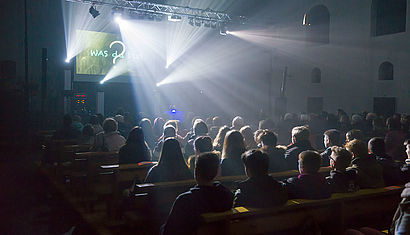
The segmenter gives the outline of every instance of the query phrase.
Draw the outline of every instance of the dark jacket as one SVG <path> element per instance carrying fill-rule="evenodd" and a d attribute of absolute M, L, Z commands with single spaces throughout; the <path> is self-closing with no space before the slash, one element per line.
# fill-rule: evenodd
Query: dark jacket
<path fill-rule="evenodd" d="M 314 150 L 309 141 L 307 140 L 308 141 L 303 141 L 292 144 L 288 146 L 286 151 L 285 154 L 285 158 L 289 170 L 297 170 L 298 168 L 298 157 L 301 152 L 308 150 Z"/>
<path fill-rule="evenodd" d="M 193 179 L 193 176 L 191 172 L 188 168 L 189 167 L 185 167 L 181 169 L 168 170 L 160 167 L 157 165 L 155 166 L 154 166 L 150 169 L 144 182 L 147 183 L 167 182 L 176 181 L 186 180 Z"/>
<path fill-rule="evenodd" d="M 146 143 L 142 144 L 130 143 L 128 143 L 122 147 L 119 151 L 119 164 L 134 164 L 145 161 L 151 161 L 151 156 L 150 151 Z"/>
<path fill-rule="evenodd" d="M 336 193 L 353 192 L 357 191 L 359 188 L 357 181 L 357 173 L 355 170 L 351 169 L 344 172 L 333 170 L 330 172 L 330 176 L 326 177 L 327 182 L 331 185 L 332 193 Z"/>
<path fill-rule="evenodd" d="M 241 175 L 245 175 L 245 171 L 244 166 L 241 160 L 240 159 L 238 160 L 230 158 L 226 158 L 221 160 L 221 175 L 224 176 L 230 176 Z"/>
<path fill-rule="evenodd" d="M 349 169 L 348 170 L 352 169 L 356 170 L 358 174 L 358 179 L 357 177 L 358 183 L 360 188 L 375 188 L 384 187 L 383 170 L 381 165 L 377 162 L 375 158 L 370 155 L 366 155 L 365 157 L 359 157 L 353 158 L 352 163 L 351 161 L 352 167 L 347 168 Z"/>
<path fill-rule="evenodd" d="M 284 156 L 285 152 L 285 150 L 284 149 L 270 146 L 265 146 L 260 149 L 260 150 L 268 155 L 269 159 L 269 171 L 270 173 L 275 172 L 279 172 L 288 170 L 287 163 Z"/>
<path fill-rule="evenodd" d="M 233 195 L 230 191 L 219 183 L 217 182 L 212 186 L 199 186 L 197 185 L 186 192 L 178 196 L 175 201 L 165 224 L 162 229 L 162 234 L 180 234 L 178 235 L 187 234 L 193 234 L 199 226 L 199 219 L 201 214 L 212 212 L 221 212 L 229 210 L 232 208 L 233 200 Z"/>
<path fill-rule="evenodd" d="M 332 153 L 331 148 L 332 147 L 329 147 L 327 148 L 320 154 L 322 162 L 322 166 L 329 166 L 330 164 L 330 157 Z"/>
<path fill-rule="evenodd" d="M 383 175 L 384 181 L 386 186 L 399 185 L 405 184 L 407 181 L 404 180 L 402 176 L 399 164 L 396 163 L 389 155 L 385 154 L 381 154 L 379 155 L 374 155 L 378 163 L 382 166 L 383 170 Z"/>
<path fill-rule="evenodd" d="M 277 181 L 270 176 L 266 175 L 266 176 L 257 177 L 253 177 L 246 180 L 238 184 L 238 189 L 235 194 L 235 201 L 234 199 L 235 206 L 247 206 L 251 207 L 258 208 L 272 207 L 282 205 L 286 203 L 288 198 L 286 189 L 283 184 Z"/>
<path fill-rule="evenodd" d="M 329 184 L 325 180 L 324 176 L 319 173 L 309 175 L 311 174 L 301 174 L 297 177 L 293 177 L 286 180 L 286 185 L 289 199 L 301 198 L 306 199 L 320 199 L 329 198 L 331 195 L 331 188 Z"/>

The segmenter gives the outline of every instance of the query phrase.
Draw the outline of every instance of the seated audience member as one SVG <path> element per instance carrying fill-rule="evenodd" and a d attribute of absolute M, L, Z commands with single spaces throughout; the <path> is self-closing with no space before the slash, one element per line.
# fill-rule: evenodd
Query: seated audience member
<path fill-rule="evenodd" d="M 199 155 L 200 154 L 206 152 L 211 152 L 213 149 L 212 143 L 212 139 L 208 136 L 199 136 L 201 137 L 196 138 L 194 142 L 194 147 L 195 155 L 190 156 L 188 159 L 188 165 L 191 171 L 194 171 L 195 167 L 195 163 L 196 159 Z"/>
<path fill-rule="evenodd" d="M 304 151 L 299 154 L 299 176 L 290 178 L 285 181 L 288 192 L 289 199 L 301 198 L 306 199 L 320 199 L 329 198 L 331 195 L 331 187 L 326 181 L 324 176 L 318 172 L 320 168 L 321 164 L 321 158 L 319 154 L 315 151 L 307 150 L 309 151 Z"/>
<path fill-rule="evenodd" d="M 148 118 L 144 118 L 140 121 L 139 125 L 142 129 L 144 134 L 145 141 L 149 147 L 150 148 L 154 148 L 155 146 L 155 141 L 152 127 L 151 122 Z"/>
<path fill-rule="evenodd" d="M 277 172 L 286 171 L 287 169 L 287 164 L 285 158 L 284 159 L 285 149 L 283 148 L 277 147 L 277 137 L 275 133 L 267 130 L 263 130 L 259 137 L 262 146 L 260 149 L 262 152 L 266 153 L 269 159 L 269 172 Z"/>
<path fill-rule="evenodd" d="M 345 136 L 346 138 L 346 143 L 351 141 L 355 139 L 359 140 L 364 141 L 364 135 L 362 131 L 357 129 L 353 129 L 349 131 L 348 131 Z"/>
<path fill-rule="evenodd" d="M 242 159 L 248 179 L 238 184 L 238 189 L 235 194 L 235 198 L 234 202 L 235 206 L 245 206 L 259 208 L 272 207 L 282 205 L 287 202 L 287 191 L 283 184 L 277 181 L 268 175 L 269 159 L 266 154 L 259 150 L 253 149 L 242 154 Z"/>
<path fill-rule="evenodd" d="M 84 126 L 83 125 L 81 121 L 81 117 L 78 115 L 73 115 L 72 120 L 72 124 L 71 124 L 73 129 L 80 133 L 81 133 Z"/>
<path fill-rule="evenodd" d="M 90 119 L 90 123 L 92 126 L 94 130 L 95 135 L 96 134 L 100 134 L 98 133 L 103 132 L 103 129 L 99 122 L 98 116 L 96 115 L 92 115 Z"/>
<path fill-rule="evenodd" d="M 185 146 L 185 154 L 186 158 L 194 154 L 193 142 L 194 142 L 197 137 L 202 136 L 206 136 L 208 133 L 208 128 L 206 124 L 203 120 L 199 119 L 198 119 L 194 122 L 193 129 L 193 134 L 190 138 Z"/>
<path fill-rule="evenodd" d="M 332 169 L 330 173 L 330 176 L 326 177 L 326 178 L 332 189 L 332 193 L 353 192 L 359 189 L 357 182 L 357 175 L 356 171 L 352 169 L 346 170 L 350 165 L 352 158 L 352 154 L 345 149 L 334 145 L 331 149 L 332 152 L 330 156 L 330 165 Z"/>
<path fill-rule="evenodd" d="M 94 130 L 92 126 L 93 125 L 88 124 L 84 126 L 82 130 L 82 133 L 78 141 L 78 144 L 91 145 L 93 145 L 95 141 L 95 135 Z"/>
<path fill-rule="evenodd" d="M 126 141 L 124 137 L 120 135 L 117 128 L 118 128 L 117 123 L 113 118 L 108 118 L 104 120 L 103 124 L 103 128 L 104 132 L 99 133 L 96 137 L 96 140 L 94 146 L 94 150 L 99 151 L 117 151 L 124 145 Z"/>
<path fill-rule="evenodd" d="M 53 136 L 53 139 L 74 139 L 78 138 L 81 134 L 82 133 L 76 130 L 72 127 L 72 119 L 70 115 L 68 114 L 67 114 L 63 116 L 63 127 L 55 132 Z"/>
<path fill-rule="evenodd" d="M 322 165 L 323 166 L 329 166 L 330 162 L 330 160 L 329 158 L 332 153 L 332 150 L 331 150 L 333 146 L 339 146 L 340 138 L 340 133 L 338 130 L 334 129 L 330 129 L 330 130 L 325 131 L 323 136 L 324 138 L 323 140 L 325 148 L 326 148 L 324 152 L 321 153 Z"/>
<path fill-rule="evenodd" d="M 401 194 L 402 200 L 398 206 L 391 225 L 389 234 L 401 235 L 405 235 L 410 234 L 410 183 L 405 184 L 405 188 Z"/>
<path fill-rule="evenodd" d="M 158 117 L 154 119 L 153 127 L 153 131 L 155 138 L 155 140 L 158 140 L 162 134 L 163 132 L 165 121 L 163 118 L 159 117 Z"/>
<path fill-rule="evenodd" d="M 250 126 L 244 126 L 240 129 L 240 133 L 243 135 L 246 147 L 246 149 L 253 149 L 257 148 L 257 145 L 255 141 L 254 140 L 252 129 L 251 130 Z"/>
<path fill-rule="evenodd" d="M 242 117 L 238 116 L 237 115 L 234 119 L 233 117 L 231 130 L 234 130 L 239 131 L 244 125 L 244 121 Z"/>
<path fill-rule="evenodd" d="M 229 210 L 232 208 L 233 200 L 233 195 L 229 190 L 219 183 L 214 181 L 218 171 L 219 165 L 219 157 L 214 153 L 201 153 L 196 159 L 195 174 L 196 185 L 188 191 L 178 196 L 175 201 L 168 217 L 162 229 L 162 234 L 194 234 L 199 225 L 200 219 L 200 215 L 204 213 L 215 212 L 221 212 Z"/>
<path fill-rule="evenodd" d="M 286 151 L 285 154 L 285 158 L 289 170 L 297 170 L 298 168 L 298 157 L 301 152 L 308 150 L 314 150 L 309 140 L 310 136 L 310 132 L 307 126 L 297 126 L 292 129 L 292 144 L 288 146 Z"/>
<path fill-rule="evenodd" d="M 174 127 L 171 125 L 169 125 L 164 127 L 163 134 L 161 138 L 157 144 L 156 145 L 153 151 L 153 160 L 158 160 L 160 155 L 161 151 L 164 141 L 168 138 L 175 138 L 176 136 L 176 131 Z"/>
<path fill-rule="evenodd" d="M 403 165 L 401 169 L 402 173 L 402 177 L 405 182 L 409 182 L 410 180 L 410 139 L 406 139 L 408 140 L 404 141 L 404 145 L 406 149 L 407 159 L 405 160 L 405 164 Z"/>
<path fill-rule="evenodd" d="M 254 134 L 254 140 L 258 147 L 259 148 L 263 147 L 262 146 L 261 142 L 260 137 L 264 130 L 260 129 L 259 129 L 255 131 Z"/>
<path fill-rule="evenodd" d="M 119 164 L 134 164 L 145 161 L 151 161 L 151 154 L 148 146 L 144 138 L 144 134 L 142 128 L 136 125 L 130 132 L 126 141 L 126 143 L 119 151 Z"/>
<path fill-rule="evenodd" d="M 122 135 L 127 136 L 128 133 L 126 132 L 129 131 L 125 129 L 124 120 L 124 116 L 120 114 L 118 114 L 114 116 L 114 119 L 117 123 L 117 130 L 121 136 Z"/>
<path fill-rule="evenodd" d="M 404 153 L 404 149 L 402 144 L 405 140 L 406 136 L 404 132 L 401 129 L 401 124 L 400 119 L 399 117 L 393 118 L 395 117 L 391 117 L 387 119 L 386 124 L 388 130 L 386 134 L 384 139 L 385 143 L 386 153 L 394 159 L 392 160 L 397 160 L 401 162 L 405 161 L 406 157 Z"/>
<path fill-rule="evenodd" d="M 368 154 L 368 149 L 366 145 L 362 140 L 354 139 L 346 144 L 346 149 L 353 154 L 353 158 L 351 163 L 351 167 L 347 170 L 353 169 L 357 171 L 357 181 L 360 188 L 375 188 L 384 187 L 383 171 L 382 167 L 376 160 L 376 158 Z"/>
<path fill-rule="evenodd" d="M 241 158 L 242 153 L 246 151 L 245 144 L 242 134 L 238 131 L 233 130 L 228 132 L 225 137 L 224 144 L 222 152 L 221 169 L 221 176 L 245 175 L 244 167 L 242 163 Z"/>
<path fill-rule="evenodd" d="M 393 160 L 391 156 L 387 155 L 385 151 L 385 143 L 383 138 L 377 137 L 373 137 L 375 138 L 370 139 L 368 143 L 368 147 L 369 153 L 373 155 L 376 159 L 378 163 L 382 166 L 383 170 L 383 175 L 384 181 L 386 186 L 397 185 L 405 184 L 401 174 L 400 165 Z"/>
<path fill-rule="evenodd" d="M 220 127 L 217 135 L 215 139 L 214 140 L 213 145 L 213 149 L 216 151 L 222 152 L 224 141 L 226 134 L 230 129 L 227 125 Z"/>
<path fill-rule="evenodd" d="M 192 175 L 184 159 L 179 142 L 174 138 L 168 138 L 164 142 L 159 160 L 157 165 L 153 166 L 149 171 L 145 180 L 146 183 L 152 183 L 172 181 L 176 181 L 192 179 Z"/>
<path fill-rule="evenodd" d="M 216 116 L 212 118 L 212 126 L 208 129 L 210 129 L 209 132 L 209 136 L 213 139 L 215 139 L 221 126 L 223 125 L 222 123 L 222 119 L 218 116 Z"/>

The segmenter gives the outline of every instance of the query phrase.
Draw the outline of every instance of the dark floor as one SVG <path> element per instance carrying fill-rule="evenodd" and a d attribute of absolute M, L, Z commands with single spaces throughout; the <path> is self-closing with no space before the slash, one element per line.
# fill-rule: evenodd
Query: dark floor
<path fill-rule="evenodd" d="M 69 231 L 75 226 L 74 233 L 78 233 L 81 223 L 78 216 L 67 205 L 59 194 L 51 188 L 46 178 L 41 175 L 33 160 L 39 159 L 40 153 L 33 153 L 27 154 L 28 151 L 19 150 L 7 153 L 0 153 L 0 233 L 1 234 L 63 234 Z"/>

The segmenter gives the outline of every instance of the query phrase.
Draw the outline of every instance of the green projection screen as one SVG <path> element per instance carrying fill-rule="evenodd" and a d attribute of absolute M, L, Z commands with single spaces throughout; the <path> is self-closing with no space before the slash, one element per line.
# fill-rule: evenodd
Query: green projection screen
<path fill-rule="evenodd" d="M 96 78 L 92 79 L 92 77 L 96 77 L 100 78 L 107 74 L 109 70 L 121 60 L 124 56 L 126 48 L 121 39 L 120 35 L 107 33 L 81 30 L 77 30 L 77 35 L 84 44 L 85 49 L 76 56 L 76 81 L 87 80 L 96 80 Z M 95 75 L 93 76 L 85 76 L 87 75 Z"/>

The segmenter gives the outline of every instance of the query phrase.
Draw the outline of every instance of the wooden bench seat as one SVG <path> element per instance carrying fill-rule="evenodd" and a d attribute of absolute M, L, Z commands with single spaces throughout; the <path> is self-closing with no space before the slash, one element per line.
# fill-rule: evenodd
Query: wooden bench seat
<path fill-rule="evenodd" d="M 256 209 L 240 207 L 232 209 L 231 211 L 220 213 L 210 213 L 202 215 L 202 224 L 197 233 L 198 234 L 262 234 L 289 231 L 297 232 L 303 226 L 306 221 L 313 221 L 319 225 L 321 229 L 328 232 L 333 231 L 328 234 L 341 234 L 344 230 L 353 226 L 369 226 L 369 224 L 363 224 L 366 217 L 373 218 L 368 220 L 373 223 L 373 226 L 379 226 L 378 229 L 382 229 L 388 226 L 394 213 L 395 209 L 400 201 L 400 194 L 403 187 L 394 186 L 390 187 L 375 189 L 363 189 L 353 193 L 340 193 L 332 194 L 331 198 L 322 200 L 289 200 L 285 206 L 267 209 Z"/>

